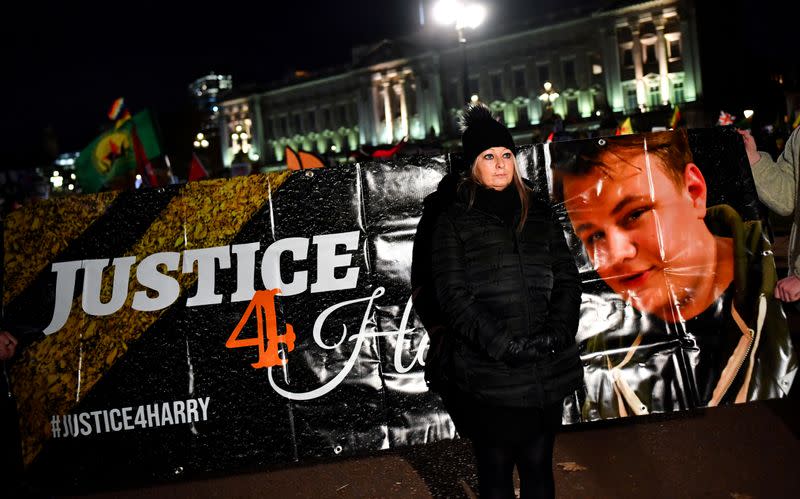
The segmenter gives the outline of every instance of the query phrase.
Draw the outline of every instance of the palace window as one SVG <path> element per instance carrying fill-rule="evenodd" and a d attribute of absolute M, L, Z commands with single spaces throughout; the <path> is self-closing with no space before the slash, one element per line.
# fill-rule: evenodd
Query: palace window
<path fill-rule="evenodd" d="M 315 111 L 309 111 L 307 114 L 307 122 L 309 130 L 314 131 L 315 131 L 317 127 Z"/>
<path fill-rule="evenodd" d="M 548 81 L 550 81 L 550 77 L 549 68 L 547 65 L 539 65 L 537 69 L 538 73 L 539 83 L 541 85 Z"/>
<path fill-rule="evenodd" d="M 659 106 L 661 101 L 660 96 L 660 91 L 659 86 L 656 82 L 655 84 L 651 83 L 648 87 L 648 103 L 649 107 L 654 108 Z"/>
<path fill-rule="evenodd" d="M 498 100 L 502 100 L 503 96 L 502 89 L 502 75 L 499 73 L 495 73 L 490 76 L 491 81 L 492 95 L 493 99 Z"/>
<path fill-rule="evenodd" d="M 526 89 L 527 88 L 525 76 L 525 68 L 517 68 L 513 70 L 513 76 L 514 92 L 515 96 L 524 96 L 527 94 Z"/>
<path fill-rule="evenodd" d="M 674 103 L 680 103 L 684 102 L 684 93 L 683 82 L 675 82 L 673 85 L 673 99 Z"/>
<path fill-rule="evenodd" d="M 644 63 L 652 64 L 657 62 L 656 47 L 655 43 L 648 43 L 643 45 L 644 59 Z"/>
<path fill-rule="evenodd" d="M 573 88 L 577 87 L 575 68 L 575 60 L 566 60 L 562 62 L 562 66 L 565 82 L 565 86 L 568 88 Z"/>
<path fill-rule="evenodd" d="M 630 86 L 626 88 L 626 108 L 630 110 L 636 109 L 638 106 L 637 94 L 635 86 Z"/>
<path fill-rule="evenodd" d="M 668 41 L 668 45 L 669 57 L 670 61 L 675 61 L 680 59 L 681 55 L 681 45 L 680 38 L 676 38 L 678 39 L 673 39 Z"/>

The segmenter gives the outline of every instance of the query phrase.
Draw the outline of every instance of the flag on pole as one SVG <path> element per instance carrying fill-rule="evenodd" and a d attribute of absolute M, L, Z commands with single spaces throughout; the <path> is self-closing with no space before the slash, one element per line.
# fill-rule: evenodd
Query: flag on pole
<path fill-rule="evenodd" d="M 722 126 L 726 126 L 733 125 L 737 117 L 731 115 L 731 114 L 721 110 L 720 115 L 718 119 L 717 125 Z"/>
<path fill-rule="evenodd" d="M 148 158 L 145 152 L 143 143 L 139 137 L 136 127 L 134 126 L 131 131 L 131 135 L 136 163 L 136 172 L 141 178 L 143 184 L 147 187 L 158 187 L 158 180 L 151 162 Z"/>
<path fill-rule="evenodd" d="M 193 153 L 188 175 L 188 181 L 194 181 L 203 179 L 209 176 L 207 171 L 195 153 Z"/>
<path fill-rule="evenodd" d="M 680 111 L 679 106 L 676 105 L 673 112 L 670 122 L 669 128 L 674 129 L 676 128 L 682 117 Z"/>
<path fill-rule="evenodd" d="M 632 127 L 631 118 L 627 117 L 620 127 L 618 127 L 616 131 L 616 135 L 620 135 L 633 134 L 634 132 Z"/>
<path fill-rule="evenodd" d="M 403 139 L 393 146 L 387 149 L 381 149 L 381 148 L 374 150 L 371 154 L 372 157 L 378 159 L 386 159 L 391 157 L 395 155 L 407 142 L 408 137 L 404 137 Z"/>
<path fill-rule="evenodd" d="M 75 163 L 77 179 L 85 193 L 91 193 L 110 188 L 117 189 L 131 188 L 137 166 L 136 150 L 134 145 L 133 130 L 135 129 L 141 144 L 144 157 L 150 160 L 161 154 L 160 146 L 151 116 L 148 111 L 142 111 L 133 117 L 102 133 L 82 150 Z"/>
<path fill-rule="evenodd" d="M 108 118 L 112 121 L 116 120 L 119 117 L 120 113 L 124 106 L 124 98 L 119 96 L 112 104 L 107 114 Z"/>

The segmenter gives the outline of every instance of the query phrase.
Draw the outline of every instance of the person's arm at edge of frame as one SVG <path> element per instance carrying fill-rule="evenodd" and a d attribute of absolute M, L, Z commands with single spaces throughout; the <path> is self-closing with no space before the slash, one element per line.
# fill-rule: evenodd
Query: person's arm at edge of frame
<path fill-rule="evenodd" d="M 479 304 L 467 288 L 464 253 L 452 222 L 447 215 L 443 214 L 438 217 L 434 230 L 433 245 L 433 276 L 437 297 L 447 324 L 455 334 L 462 336 L 471 344 L 479 348 L 495 360 L 502 360 L 508 349 L 510 338 L 509 333 L 501 328 L 499 321 Z"/>
<path fill-rule="evenodd" d="M 773 162 L 769 154 L 757 151 L 755 142 L 749 131 L 738 130 L 743 139 L 759 197 L 768 207 L 780 215 L 786 216 L 791 214 L 795 209 L 797 187 L 795 174 L 800 158 L 796 157 L 796 151 L 800 149 L 800 126 L 791 135 L 777 161 Z M 790 276 L 779 280 L 775 286 L 774 295 L 777 299 L 786 302 L 792 302 L 800 299 L 800 278 L 797 274 L 800 269 L 790 269 Z"/>
<path fill-rule="evenodd" d="M 777 161 L 773 161 L 769 154 L 758 150 L 754 139 L 748 130 L 738 130 L 742 136 L 754 179 L 759 199 L 772 210 L 778 214 L 784 216 L 790 215 L 795 209 L 797 187 L 796 182 L 796 173 L 797 163 L 800 158 L 795 157 L 795 151 L 800 145 L 800 126 L 791 135 Z"/>

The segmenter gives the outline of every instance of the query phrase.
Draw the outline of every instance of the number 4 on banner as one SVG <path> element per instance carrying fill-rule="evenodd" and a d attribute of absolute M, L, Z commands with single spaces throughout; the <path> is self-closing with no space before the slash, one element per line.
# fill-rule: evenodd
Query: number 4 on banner
<path fill-rule="evenodd" d="M 236 348 L 258 346 L 258 362 L 251 364 L 254 368 L 262 368 L 283 365 L 286 361 L 279 356 L 278 343 L 286 344 L 287 352 L 293 351 L 296 337 L 291 324 L 286 323 L 286 332 L 282 335 L 278 335 L 274 296 L 279 293 L 280 289 L 256 291 L 243 316 L 227 341 L 225 347 L 230 348 Z M 256 338 L 239 339 L 239 335 L 251 316 L 255 312 L 257 320 L 257 334 Z"/>

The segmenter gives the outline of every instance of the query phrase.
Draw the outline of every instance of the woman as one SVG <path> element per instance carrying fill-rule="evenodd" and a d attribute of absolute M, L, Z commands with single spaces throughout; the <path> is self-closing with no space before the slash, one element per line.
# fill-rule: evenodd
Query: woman
<path fill-rule="evenodd" d="M 513 468 L 518 467 L 522 497 L 554 497 L 552 456 L 555 432 L 561 421 L 563 399 L 582 385 L 583 374 L 574 337 L 577 330 L 581 292 L 577 270 L 559 224 L 554 219 L 548 204 L 535 198 L 516 170 L 514 141 L 506 128 L 494 119 L 486 106 L 469 106 L 462 119 L 464 160 L 470 167 L 461 183 L 443 182 L 439 189 L 455 189 L 455 193 L 437 193 L 440 198 L 450 200 L 438 216 L 433 231 L 432 265 L 434 286 L 448 336 L 446 388 L 439 390 L 459 433 L 473 440 L 481 498 L 514 497 Z"/>

